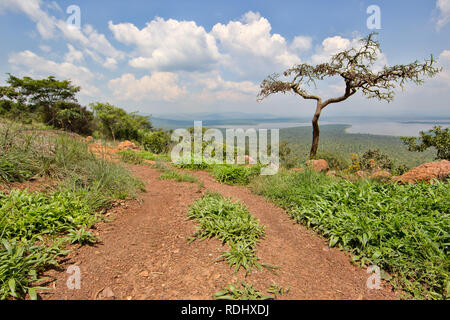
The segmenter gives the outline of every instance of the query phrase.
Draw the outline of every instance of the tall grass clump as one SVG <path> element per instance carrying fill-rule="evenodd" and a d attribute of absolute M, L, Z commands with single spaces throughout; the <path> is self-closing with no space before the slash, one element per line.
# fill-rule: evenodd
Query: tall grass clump
<path fill-rule="evenodd" d="M 259 259 L 256 255 L 256 245 L 259 239 L 263 238 L 265 234 L 265 226 L 259 224 L 258 220 L 251 215 L 245 205 L 240 202 L 233 202 L 231 198 L 225 198 L 219 194 L 215 193 L 209 193 L 193 203 L 188 210 L 188 218 L 196 220 L 199 224 L 195 233 L 190 240 L 200 239 L 202 240 L 215 237 L 228 245 L 230 250 L 222 253 L 221 257 L 225 259 L 231 267 L 235 266 L 235 273 L 242 267 L 249 273 L 254 266 L 261 270 L 261 265 L 258 261 Z"/>
<path fill-rule="evenodd" d="M 248 167 L 235 165 L 224 164 L 222 165 L 218 165 L 214 166 L 212 174 L 216 178 L 218 182 L 225 184 L 234 185 L 245 185 L 249 183 L 252 179 L 260 173 L 261 167 L 257 165 L 252 166 Z"/>
<path fill-rule="evenodd" d="M 292 218 L 316 230 L 329 239 L 330 246 L 338 246 L 354 254 L 353 260 L 376 265 L 393 275 L 391 282 L 394 286 L 399 286 L 414 298 L 437 299 L 449 298 L 450 261 L 449 256 L 450 230 L 450 188 L 448 183 L 436 182 L 432 184 L 403 185 L 395 184 L 386 184 L 365 180 L 354 182 L 330 177 L 310 171 L 299 173 L 282 171 L 276 176 L 256 178 L 250 188 L 256 193 L 265 196 L 284 208 Z"/>

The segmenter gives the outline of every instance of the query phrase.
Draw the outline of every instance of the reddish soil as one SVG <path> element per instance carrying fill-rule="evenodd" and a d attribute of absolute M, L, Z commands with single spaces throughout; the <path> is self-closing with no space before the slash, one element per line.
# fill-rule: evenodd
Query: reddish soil
<path fill-rule="evenodd" d="M 194 173 L 204 182 L 204 187 L 200 192 L 197 184 L 181 183 L 170 180 L 159 180 L 160 172 L 148 166 L 134 166 L 133 171 L 147 184 L 147 192 L 141 195 L 140 202 L 132 201 L 109 212 L 112 221 L 98 224 L 96 230 L 102 242 L 95 246 L 76 247 L 62 263 L 60 270 L 51 270 L 45 275 L 56 278 L 47 291 L 40 291 L 40 298 L 48 299 L 211 299 L 211 295 L 226 285 L 237 280 L 244 280 L 265 293 L 272 281 L 284 287 L 290 286 L 290 293 L 280 299 L 397 299 L 399 294 L 394 293 L 388 284 L 383 282 L 380 290 L 367 290 L 366 283 L 369 276 L 364 269 L 352 264 L 348 255 L 337 249 L 328 247 L 327 242 L 312 231 L 292 221 L 284 211 L 259 196 L 253 194 L 245 187 L 228 186 L 219 184 L 205 172 Z M 257 254 L 263 262 L 281 266 L 276 276 L 268 270 L 256 271 L 246 277 L 242 270 L 236 275 L 224 261 L 215 261 L 222 251 L 228 249 L 215 239 L 187 243 L 186 239 L 194 233 L 196 222 L 186 220 L 187 207 L 207 190 L 214 191 L 237 200 L 241 200 L 266 228 L 266 237 L 257 245 Z M 65 284 L 70 275 L 64 271 L 72 264 L 79 266 L 81 271 L 81 289 L 69 290 Z"/>

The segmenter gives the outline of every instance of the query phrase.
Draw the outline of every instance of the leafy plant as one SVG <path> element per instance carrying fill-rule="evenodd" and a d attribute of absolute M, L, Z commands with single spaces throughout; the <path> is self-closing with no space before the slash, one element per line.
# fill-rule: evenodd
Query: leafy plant
<path fill-rule="evenodd" d="M 354 261 L 364 265 L 368 263 L 376 265 L 394 276 L 390 281 L 394 286 L 398 286 L 415 298 L 438 299 L 448 298 L 450 261 L 448 253 L 448 244 L 450 240 L 450 187 L 448 183 L 438 182 L 431 184 L 404 185 L 379 183 L 365 180 L 353 182 L 339 179 L 334 179 L 308 170 L 303 173 L 289 173 L 281 170 L 277 175 L 269 177 L 260 177 L 254 180 L 251 187 L 253 191 L 266 197 L 287 210 L 292 218 L 312 228 L 328 238 L 330 246 L 337 246 L 354 254 Z"/>
<path fill-rule="evenodd" d="M 69 230 L 69 239 L 72 244 L 77 243 L 81 245 L 85 245 L 85 244 L 89 245 L 94 244 L 98 241 L 98 238 L 92 234 L 92 232 L 83 228 L 81 228 L 77 230 L 73 229 Z"/>
<path fill-rule="evenodd" d="M 429 148 L 433 147 L 437 152 L 436 159 L 450 160 L 450 128 L 446 128 L 444 129 L 440 126 L 436 126 L 430 130 L 426 133 L 423 131 L 420 132 L 420 138 L 410 137 L 403 137 L 401 138 L 405 145 L 407 145 L 409 151 L 415 151 L 422 152 Z"/>
<path fill-rule="evenodd" d="M 265 227 L 259 224 L 257 220 L 249 213 L 247 208 L 241 202 L 233 202 L 231 198 L 225 198 L 216 193 L 209 193 L 193 203 L 188 210 L 188 218 L 196 220 L 199 224 L 195 233 L 188 241 L 193 241 L 196 239 L 205 239 L 215 237 L 230 246 L 231 250 L 223 253 L 220 257 L 226 259 L 231 267 L 235 266 L 235 273 L 242 267 L 249 273 L 254 266 L 261 270 L 261 265 L 256 261 L 260 260 L 255 256 L 256 245 L 259 239 L 265 236 Z"/>
<path fill-rule="evenodd" d="M 232 283 L 228 285 L 221 290 L 217 292 L 212 297 L 217 300 L 272 300 L 276 298 L 273 296 L 266 295 L 259 291 L 254 289 L 252 285 L 243 281 L 240 283 L 238 282 L 234 284 Z"/>
<path fill-rule="evenodd" d="M 50 266 L 57 266 L 56 257 L 67 254 L 67 252 L 60 250 L 57 246 L 49 247 L 38 245 L 33 245 L 31 241 L 25 241 L 19 242 L 15 240 L 10 240 L 2 239 L 0 249 L 0 299 L 4 299 L 9 297 L 22 298 L 28 293 L 31 299 L 37 300 L 36 290 L 45 288 L 32 286 L 34 284 L 45 280 L 45 278 L 38 277 L 38 273 Z"/>
<path fill-rule="evenodd" d="M 371 171 L 381 169 L 387 170 L 391 170 L 393 166 L 392 161 L 387 155 L 382 153 L 378 148 L 374 150 L 370 149 L 364 153 L 360 158 L 360 163 L 361 169 Z"/>
<path fill-rule="evenodd" d="M 171 179 L 180 182 L 189 182 L 191 183 L 198 182 L 197 178 L 191 174 L 187 173 L 180 173 L 176 171 L 172 170 L 165 170 L 161 176 L 158 178 L 161 180 Z"/>
<path fill-rule="evenodd" d="M 256 165 L 249 167 L 234 165 L 227 165 L 217 165 L 213 167 L 213 175 L 217 180 L 218 182 L 231 185 L 235 184 L 240 185 L 245 185 L 249 183 L 252 178 L 259 174 L 261 167 Z"/>

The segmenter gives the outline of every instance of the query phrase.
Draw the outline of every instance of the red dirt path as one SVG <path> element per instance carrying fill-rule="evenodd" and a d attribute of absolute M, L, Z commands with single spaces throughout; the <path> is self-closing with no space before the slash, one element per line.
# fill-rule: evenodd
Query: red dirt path
<path fill-rule="evenodd" d="M 147 184 L 147 192 L 141 195 L 141 204 L 136 201 L 126 203 L 128 208 L 120 207 L 111 213 L 112 221 L 98 224 L 96 230 L 102 242 L 94 247 L 75 247 L 59 270 L 51 270 L 45 275 L 54 277 L 55 281 L 49 285 L 50 290 L 40 292 L 40 298 L 48 299 L 211 299 L 211 295 L 227 284 L 242 279 L 265 293 L 272 281 L 284 287 L 290 286 L 290 293 L 280 299 L 394 299 L 399 298 L 384 281 L 380 290 L 370 290 L 365 286 L 368 275 L 365 270 L 350 263 L 350 257 L 343 252 L 327 246 L 327 242 L 312 231 L 292 221 L 284 211 L 243 187 L 221 185 L 205 172 L 194 173 L 205 184 L 200 193 L 197 184 L 181 183 L 170 180 L 159 180 L 160 172 L 148 166 L 133 166 L 134 173 Z M 266 228 L 266 237 L 258 244 L 256 253 L 263 262 L 281 266 L 277 276 L 267 270 L 253 272 L 246 277 L 242 270 L 236 275 L 225 262 L 214 261 L 225 248 L 218 240 L 195 241 L 188 245 L 186 239 L 193 234 L 196 222 L 186 220 L 187 207 L 207 190 L 218 192 L 225 196 L 241 200 Z M 64 271 L 73 263 L 81 268 L 81 289 L 69 290 L 65 283 L 70 275 Z"/>

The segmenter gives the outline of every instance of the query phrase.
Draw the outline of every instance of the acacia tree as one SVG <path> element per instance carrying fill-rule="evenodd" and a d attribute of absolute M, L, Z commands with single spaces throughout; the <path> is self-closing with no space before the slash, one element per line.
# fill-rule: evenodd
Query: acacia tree
<path fill-rule="evenodd" d="M 272 74 L 260 84 L 261 90 L 258 96 L 258 101 L 262 101 L 269 96 L 276 93 L 294 93 L 307 100 L 316 100 L 316 109 L 312 120 L 313 136 L 310 158 L 314 158 L 318 151 L 320 130 L 318 122 L 322 111 L 328 105 L 344 101 L 359 91 L 368 98 L 376 98 L 381 101 L 391 102 L 394 97 L 394 89 L 399 85 L 402 89 L 408 81 L 419 85 L 424 82 L 423 77 L 434 77 L 442 69 L 434 67 L 436 62 L 431 55 L 431 60 L 425 60 L 422 64 L 418 61 L 405 65 L 385 66 L 378 72 L 374 71 L 374 66 L 381 52 L 379 42 L 374 39 L 376 33 L 372 33 L 361 40 L 361 46 L 340 52 L 331 57 L 331 61 L 313 66 L 306 63 L 294 66 L 283 73 L 285 81 L 280 80 L 280 74 Z M 312 84 L 316 85 L 316 80 L 323 80 L 328 77 L 341 77 L 345 83 L 345 92 L 341 96 L 325 100 L 316 95 L 308 93 L 307 88 Z"/>

